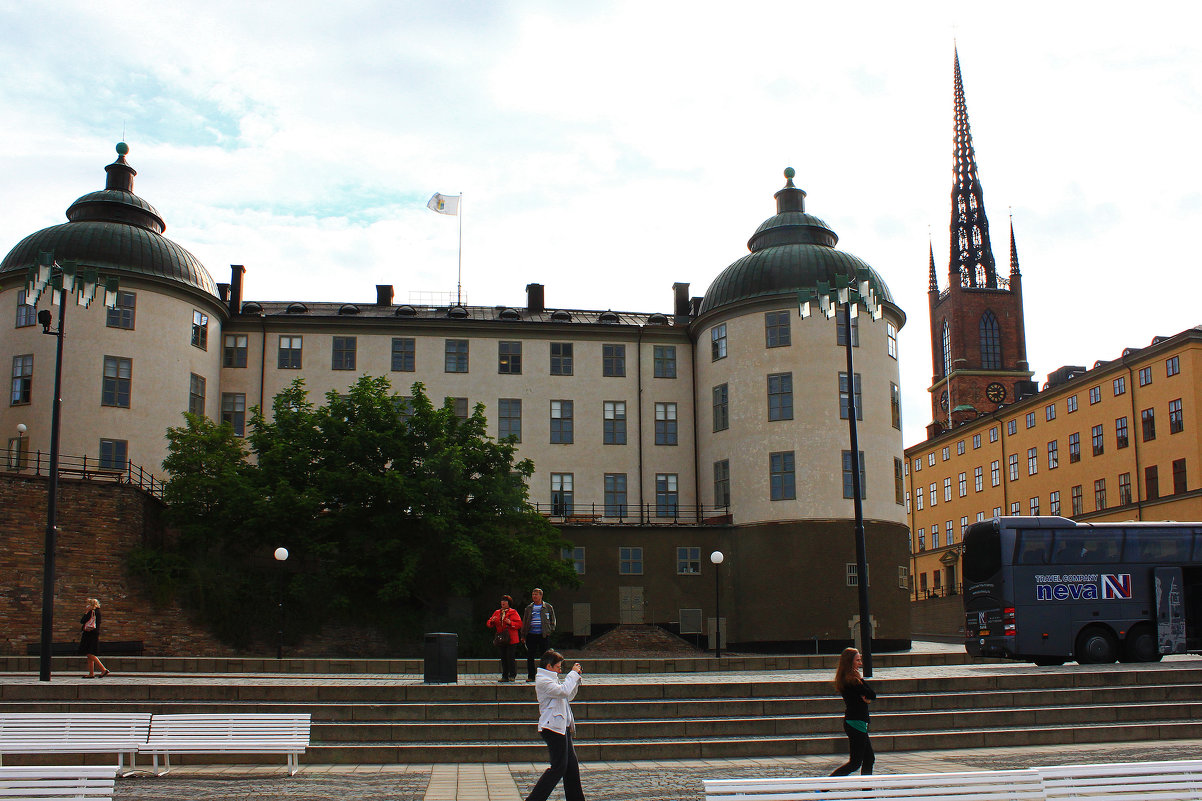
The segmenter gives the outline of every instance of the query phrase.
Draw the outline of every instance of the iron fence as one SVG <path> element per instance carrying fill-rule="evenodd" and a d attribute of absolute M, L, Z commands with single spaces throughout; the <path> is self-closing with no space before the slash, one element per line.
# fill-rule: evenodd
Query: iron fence
<path fill-rule="evenodd" d="M 642 525 L 721 525 L 733 522 L 729 506 L 669 504 L 651 502 L 640 505 L 566 502 L 533 503 L 536 510 L 554 522 L 569 524 Z"/>
<path fill-rule="evenodd" d="M 164 492 L 164 483 L 151 473 L 128 461 L 116 464 L 95 457 L 59 455 L 59 478 L 75 478 L 92 481 L 110 481 L 131 485 L 161 500 Z M 50 454 L 39 451 L 32 453 L 10 451 L 6 463 L 6 471 L 29 475 L 50 476 Z"/>

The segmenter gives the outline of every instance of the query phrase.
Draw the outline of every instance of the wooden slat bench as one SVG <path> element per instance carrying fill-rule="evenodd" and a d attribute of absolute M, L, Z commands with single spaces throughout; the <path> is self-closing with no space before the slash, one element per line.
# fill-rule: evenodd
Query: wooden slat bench
<path fill-rule="evenodd" d="M 1078 765 L 1034 769 L 1043 779 L 1046 798 L 1050 801 L 1062 799 L 1122 799 L 1128 801 L 1149 801 L 1187 799 L 1202 799 L 1202 761 L 1198 760 Z"/>
<path fill-rule="evenodd" d="M 1034 769 L 945 773 L 852 775 L 841 777 L 818 777 L 730 780 L 705 780 L 704 784 L 707 801 L 837 801 L 841 799 L 886 798 L 890 801 L 908 801 L 920 799 L 943 799 L 961 801 L 1044 801 L 1044 792 L 1040 775 Z M 871 788 L 871 794 L 864 793 L 867 788 Z"/>
<path fill-rule="evenodd" d="M 119 766 L 55 766 L 9 767 L 0 766 L 0 798 L 51 800 L 83 799 L 112 800 Z"/>
<path fill-rule="evenodd" d="M 299 757 L 309 745 L 311 716 L 306 714 L 179 714 L 153 715 L 149 735 L 138 751 L 153 755 L 155 773 L 160 776 L 170 771 L 170 754 L 285 754 L 290 775 L 295 775 L 299 768 Z M 160 773 L 158 769 L 159 754 L 164 756 L 164 770 Z"/>
<path fill-rule="evenodd" d="M 118 755 L 118 770 L 122 769 L 125 754 L 129 754 L 131 769 L 135 764 L 136 752 L 146 743 L 152 716 L 148 713 L 90 713 L 0 713 L 0 766 L 4 754 L 67 754 L 110 753 Z"/>

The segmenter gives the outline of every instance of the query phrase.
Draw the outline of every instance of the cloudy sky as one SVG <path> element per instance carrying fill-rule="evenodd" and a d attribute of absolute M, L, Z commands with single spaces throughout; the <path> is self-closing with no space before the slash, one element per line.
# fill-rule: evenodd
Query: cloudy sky
<path fill-rule="evenodd" d="M 945 286 L 952 177 L 952 42 L 958 42 L 974 141 L 999 265 L 1007 260 L 1007 214 L 1013 213 L 1024 280 L 1030 360 L 1039 380 L 1059 365 L 1092 363 L 1202 322 L 1196 234 L 1202 221 L 1202 66 L 1196 5 L 1077 3 L 818 3 L 596 2 L 205 2 L 105 4 L 66 0 L 50 4 L 0 3 L 0 130 L 8 150 L 0 249 L 58 221 L 73 198 L 100 187 L 116 141 L 128 141 L 139 193 L 165 215 L 168 235 L 197 255 L 218 281 L 228 280 L 230 263 L 246 264 L 248 299 L 371 301 L 376 283 L 394 283 L 400 302 L 420 293 L 456 291 L 457 221 L 424 208 L 431 193 L 464 194 L 462 280 L 469 303 L 521 305 L 527 282 L 543 282 L 552 307 L 669 312 L 673 282 L 690 282 L 695 296 L 746 249 L 746 240 L 773 210 L 783 168 L 793 166 L 811 211 L 840 234 L 840 247 L 877 267 L 910 319 L 901 338 L 907 445 L 919 440 L 929 416 L 930 361 L 926 293 L 929 236 Z"/>

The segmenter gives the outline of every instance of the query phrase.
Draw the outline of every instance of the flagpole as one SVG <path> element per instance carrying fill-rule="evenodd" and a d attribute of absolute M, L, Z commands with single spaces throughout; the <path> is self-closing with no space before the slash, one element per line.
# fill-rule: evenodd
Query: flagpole
<path fill-rule="evenodd" d="M 459 193 L 458 214 L 458 226 L 459 230 L 457 284 L 457 305 L 462 305 L 461 294 L 462 256 L 462 243 L 463 193 Z"/>

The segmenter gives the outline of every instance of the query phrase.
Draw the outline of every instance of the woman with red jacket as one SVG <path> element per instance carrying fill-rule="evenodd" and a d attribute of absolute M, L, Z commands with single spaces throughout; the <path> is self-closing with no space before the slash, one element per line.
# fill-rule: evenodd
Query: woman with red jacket
<path fill-rule="evenodd" d="M 513 682 L 516 676 L 515 654 L 516 646 L 520 639 L 520 631 L 522 627 L 522 619 L 517 610 L 511 608 L 512 598 L 505 594 L 501 599 L 499 608 L 492 615 L 485 626 L 495 631 L 494 642 L 500 650 L 501 670 L 500 682 Z"/>

